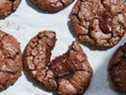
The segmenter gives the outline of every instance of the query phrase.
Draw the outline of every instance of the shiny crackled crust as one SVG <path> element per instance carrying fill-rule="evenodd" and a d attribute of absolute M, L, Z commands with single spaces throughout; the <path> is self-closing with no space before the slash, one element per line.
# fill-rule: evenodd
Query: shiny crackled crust
<path fill-rule="evenodd" d="M 10 35 L 2 31 L 0 31 L 0 90 L 3 90 L 7 88 L 11 85 L 13 85 L 16 81 L 21 75 L 22 67 L 22 60 L 20 46 L 16 39 Z"/>
<path fill-rule="evenodd" d="M 0 0 L 0 19 L 2 19 L 6 17 L 16 10 L 19 5 L 21 1 L 22 0 Z"/>
<path fill-rule="evenodd" d="M 122 92 L 126 92 L 126 44 L 125 44 L 122 46 L 116 51 L 111 59 L 111 60 L 108 67 L 109 76 L 110 82 L 111 83 L 113 88 L 118 91 Z"/>
<path fill-rule="evenodd" d="M 64 54 L 58 57 L 57 57 L 51 61 L 50 62 L 51 52 L 54 47 L 56 40 L 56 36 L 54 32 L 44 31 L 42 32 L 41 32 L 30 41 L 26 48 L 24 52 L 24 65 L 26 70 L 31 76 L 33 78 L 45 87 L 47 90 L 52 91 L 56 91 L 58 95 L 80 95 L 84 93 L 84 92 L 88 87 L 90 83 L 92 75 L 92 69 L 89 64 L 86 56 L 83 52 L 81 48 L 77 42 L 74 42 L 70 47 L 68 51 Z"/>
<path fill-rule="evenodd" d="M 78 0 L 73 9 L 70 15 L 70 24 L 72 28 L 73 32 L 74 32 L 77 39 L 80 42 L 88 46 L 93 49 L 107 49 L 112 47 L 116 45 L 121 39 L 124 35 L 126 30 L 126 5 L 123 0 Z"/>
<path fill-rule="evenodd" d="M 59 11 L 63 9 L 74 1 L 75 0 L 32 0 L 30 1 L 40 9 L 44 11 L 46 11 L 50 13 L 54 13 Z"/>

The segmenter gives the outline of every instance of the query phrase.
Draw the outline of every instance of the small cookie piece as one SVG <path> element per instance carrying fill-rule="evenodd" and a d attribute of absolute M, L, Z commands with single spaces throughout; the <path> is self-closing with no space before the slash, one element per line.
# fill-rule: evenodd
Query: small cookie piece
<path fill-rule="evenodd" d="M 6 17 L 16 10 L 19 5 L 21 1 L 22 0 L 0 0 L 0 19 L 2 19 Z"/>
<path fill-rule="evenodd" d="M 54 13 L 59 11 L 63 9 L 74 1 L 75 0 L 31 0 L 31 2 L 35 5 L 41 10 L 51 13 Z"/>
<path fill-rule="evenodd" d="M 74 33 L 76 37 L 79 42 L 84 44 L 88 46 L 92 49 L 96 49 L 103 50 L 110 48 L 116 45 L 121 39 L 124 35 L 126 31 L 126 5 L 124 2 L 124 0 L 78 0 L 73 9 L 70 15 L 70 26 L 71 26 Z"/>
<path fill-rule="evenodd" d="M 4 32 L 0 31 L 0 90 L 3 90 L 7 88 L 11 85 L 13 85 L 16 81 L 21 75 L 22 67 L 23 67 L 22 64 L 22 60 L 20 46 L 16 39 L 12 36 Z"/>
<path fill-rule="evenodd" d="M 125 44 L 119 48 L 115 53 L 111 59 L 111 60 L 108 67 L 109 78 L 113 88 L 118 91 L 122 92 L 126 92 L 126 44 Z"/>
<path fill-rule="evenodd" d="M 90 83 L 92 76 L 92 69 L 89 63 L 88 62 L 86 55 L 83 52 L 83 51 L 79 45 L 78 42 L 72 42 L 74 43 L 70 46 L 68 51 L 64 54 L 58 57 L 57 57 L 51 61 L 50 59 L 51 55 L 51 52 L 54 47 L 56 40 L 56 35 L 54 32 L 48 31 L 42 31 L 44 32 L 40 32 L 38 35 L 31 39 L 31 40 L 28 44 L 24 52 L 24 65 L 25 69 L 32 78 L 40 83 L 44 87 L 48 90 L 51 91 L 56 91 L 58 95 L 79 95 L 83 94 L 88 87 Z"/>

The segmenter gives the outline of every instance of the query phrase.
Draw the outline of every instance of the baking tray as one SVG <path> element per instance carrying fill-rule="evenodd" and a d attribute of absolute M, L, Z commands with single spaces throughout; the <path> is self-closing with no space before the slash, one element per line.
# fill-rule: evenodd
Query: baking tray
<path fill-rule="evenodd" d="M 26 45 L 31 38 L 36 35 L 39 31 L 46 30 L 52 30 L 56 32 L 58 41 L 57 39 L 56 45 L 53 51 L 53 58 L 67 51 L 69 45 L 75 40 L 72 35 L 68 27 L 68 21 L 69 21 L 68 17 L 75 2 L 68 7 L 63 10 L 62 11 L 55 14 L 49 14 L 36 11 L 35 9 L 28 5 L 28 3 L 24 0 L 22 0 L 22 1 L 17 11 L 8 17 L 4 20 L 0 20 L 0 29 L 9 33 L 15 37 L 17 38 L 20 43 L 22 51 L 23 51 Z M 123 95 L 113 91 L 109 86 L 108 80 L 107 77 L 107 66 L 110 59 L 115 50 L 126 41 L 126 40 L 125 36 L 120 42 L 120 43 L 113 48 L 110 49 L 105 51 L 93 51 L 86 47 L 82 45 L 81 45 L 85 53 L 87 54 L 88 58 L 89 61 L 93 69 L 94 73 L 93 78 L 91 84 L 89 88 L 84 95 Z M 24 74 L 23 74 L 14 85 L 10 87 L 6 90 L 0 93 L 0 95 L 52 95 L 52 93 L 47 92 L 42 89 L 36 85 L 33 85 L 32 82 L 29 81 Z"/>

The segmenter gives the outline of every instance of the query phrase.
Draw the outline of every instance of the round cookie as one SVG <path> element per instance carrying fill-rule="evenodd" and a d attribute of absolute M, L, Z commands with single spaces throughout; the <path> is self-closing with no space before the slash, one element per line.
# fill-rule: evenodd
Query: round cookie
<path fill-rule="evenodd" d="M 108 70 L 110 82 L 113 88 L 118 91 L 122 92 L 126 92 L 126 44 L 125 44 L 122 46 L 116 51 L 111 59 L 110 64 L 109 62 Z"/>
<path fill-rule="evenodd" d="M 9 87 L 9 86 L 14 84 L 16 81 L 21 75 L 22 67 L 23 67 L 22 64 L 22 60 L 20 46 L 16 39 L 12 36 L 4 32 L 0 31 L 0 91 L 5 89 Z"/>
<path fill-rule="evenodd" d="M 32 4 L 33 4 L 39 8 L 40 10 L 45 11 L 50 13 L 54 13 L 59 11 L 63 9 L 74 1 L 75 0 L 31 0 Z"/>
<path fill-rule="evenodd" d="M 73 42 L 73 43 L 69 48 L 67 52 L 62 55 L 58 57 L 57 57 L 51 61 L 50 59 L 51 55 L 51 52 L 54 47 L 56 40 L 56 35 L 54 32 L 48 31 L 42 31 L 44 32 L 40 32 L 38 35 L 31 39 L 26 48 L 24 52 L 24 65 L 25 69 L 33 79 L 39 82 L 44 87 L 48 90 L 50 91 L 54 91 L 58 94 L 56 95 L 82 95 L 88 87 L 90 83 L 92 76 L 92 69 L 88 61 L 86 56 L 83 52 L 83 51 L 79 45 L 78 42 Z"/>
<path fill-rule="evenodd" d="M 92 49 L 96 49 L 103 50 L 110 48 L 116 45 L 121 39 L 124 35 L 126 30 L 126 5 L 124 2 L 124 0 L 78 0 L 73 9 L 70 15 L 70 25 L 72 29 L 72 31 L 75 35 L 78 41 L 88 46 Z"/>
<path fill-rule="evenodd" d="M 0 19 L 2 19 L 9 15 L 16 10 L 19 5 L 21 0 L 0 0 Z"/>

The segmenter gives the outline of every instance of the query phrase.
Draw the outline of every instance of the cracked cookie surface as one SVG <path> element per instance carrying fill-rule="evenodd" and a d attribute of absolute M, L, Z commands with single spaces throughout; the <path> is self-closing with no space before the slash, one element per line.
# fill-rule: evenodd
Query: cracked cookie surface
<path fill-rule="evenodd" d="M 0 90 L 3 90 L 7 88 L 11 85 L 13 85 L 16 81 L 21 75 L 22 67 L 22 60 L 20 46 L 16 39 L 10 35 L 2 31 L 0 31 Z"/>
<path fill-rule="evenodd" d="M 115 53 L 111 59 L 110 64 L 109 62 L 108 70 L 110 82 L 111 83 L 113 88 L 118 91 L 122 92 L 126 92 L 126 44 L 125 44 L 119 48 Z"/>
<path fill-rule="evenodd" d="M 19 5 L 21 1 L 22 0 L 0 0 L 0 19 L 2 19 L 6 17 L 16 10 Z"/>
<path fill-rule="evenodd" d="M 75 0 L 31 0 L 32 3 L 40 9 L 47 12 L 52 13 L 54 13 L 59 11 L 63 9 L 74 1 Z"/>
<path fill-rule="evenodd" d="M 42 33 L 41 31 L 38 35 L 31 39 L 26 48 L 24 52 L 24 65 L 25 69 L 33 79 L 34 79 L 44 86 L 47 90 L 52 91 L 56 91 L 57 95 L 82 95 L 88 87 L 90 83 L 92 76 L 92 69 L 88 61 L 86 56 L 83 52 L 83 51 L 79 45 L 78 42 L 73 42 L 73 43 L 69 48 L 67 52 L 60 56 L 52 60 L 50 59 L 51 55 L 51 52 L 55 45 L 56 39 L 56 35 L 54 32 L 44 31 Z"/>
<path fill-rule="evenodd" d="M 70 26 L 71 26 L 73 31 L 71 31 L 75 34 L 76 38 L 79 42 L 84 44 L 88 46 L 92 49 L 97 49 L 101 50 L 110 48 L 116 45 L 121 39 L 124 35 L 126 31 L 126 5 L 123 0 L 78 0 L 73 9 L 70 15 Z"/>

